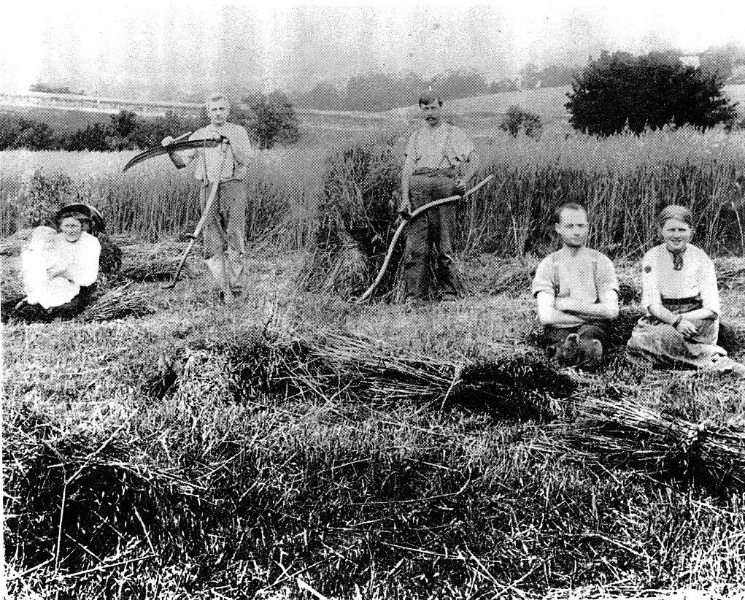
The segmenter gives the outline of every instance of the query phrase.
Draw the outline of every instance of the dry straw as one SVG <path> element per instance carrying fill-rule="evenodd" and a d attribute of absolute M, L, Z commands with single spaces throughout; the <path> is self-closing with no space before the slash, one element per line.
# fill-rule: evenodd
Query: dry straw
<path fill-rule="evenodd" d="M 719 492 L 732 488 L 745 490 L 745 428 L 741 425 L 715 425 L 711 423 L 696 423 L 658 411 L 641 403 L 599 398 L 588 398 L 576 407 L 577 421 L 559 434 L 555 433 L 543 443 L 536 446 L 552 452 L 568 451 L 570 456 L 644 470 L 659 476 L 674 476 L 695 481 Z"/>

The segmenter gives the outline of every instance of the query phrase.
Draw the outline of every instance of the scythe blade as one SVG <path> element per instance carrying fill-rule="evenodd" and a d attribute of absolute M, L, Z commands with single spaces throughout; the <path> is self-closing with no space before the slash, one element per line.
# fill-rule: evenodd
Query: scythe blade
<path fill-rule="evenodd" d="M 132 158 L 123 168 L 124 173 L 130 168 L 148 159 L 173 152 L 198 148 L 211 147 L 217 147 L 221 142 L 213 139 L 207 139 L 205 140 L 186 140 L 172 143 L 167 146 L 161 146 L 143 151 Z"/>

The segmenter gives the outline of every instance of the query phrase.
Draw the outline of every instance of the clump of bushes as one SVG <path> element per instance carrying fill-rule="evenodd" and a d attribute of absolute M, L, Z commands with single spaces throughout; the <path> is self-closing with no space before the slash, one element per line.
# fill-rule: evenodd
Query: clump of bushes
<path fill-rule="evenodd" d="M 73 203 L 90 203 L 92 194 L 90 188 L 81 182 L 74 182 L 70 176 L 61 172 L 45 172 L 43 168 L 38 168 L 33 171 L 26 173 L 22 178 L 19 191 L 13 203 L 16 209 L 17 219 L 22 227 L 35 227 L 41 225 L 47 225 L 54 226 L 53 217 L 62 206 Z"/>
<path fill-rule="evenodd" d="M 508 109 L 500 124 L 500 129 L 507 132 L 513 137 L 517 137 L 521 131 L 527 136 L 535 139 L 539 139 L 542 131 L 542 123 L 539 115 L 523 110 L 518 105 L 511 105 Z"/>

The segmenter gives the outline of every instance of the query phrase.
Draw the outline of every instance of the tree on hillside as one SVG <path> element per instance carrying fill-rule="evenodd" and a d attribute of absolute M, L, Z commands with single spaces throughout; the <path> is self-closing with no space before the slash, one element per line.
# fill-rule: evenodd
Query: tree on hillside
<path fill-rule="evenodd" d="M 521 131 L 526 135 L 535 139 L 539 139 L 542 131 L 542 124 L 539 115 L 523 110 L 517 105 L 511 105 L 508 109 L 500 124 L 500 128 L 516 138 Z"/>
<path fill-rule="evenodd" d="M 572 84 L 573 91 L 568 93 L 569 101 L 565 106 L 571 114 L 570 122 L 574 128 L 595 135 L 609 135 L 621 132 L 627 127 L 636 134 L 647 128 L 657 129 L 667 125 L 681 126 L 687 124 L 706 129 L 720 123 L 730 123 L 735 118 L 736 110 L 722 94 L 723 81 L 715 75 L 708 75 L 700 69 L 685 66 L 672 54 L 652 53 L 638 58 L 625 53 L 608 54 L 604 52 L 599 59 L 590 62 Z"/>
<path fill-rule="evenodd" d="M 723 46 L 710 47 L 700 55 L 700 65 L 702 70 L 707 74 L 719 76 L 722 80 L 726 81 L 732 74 L 735 66 L 745 63 L 745 47 L 736 43 L 731 43 Z"/>
<path fill-rule="evenodd" d="M 398 105 L 394 98 L 397 93 L 398 87 L 396 78 L 390 74 L 377 73 L 369 75 L 356 76 L 349 79 L 346 86 L 345 95 L 345 106 L 347 110 L 372 112 L 388 110 Z"/>
<path fill-rule="evenodd" d="M 505 78 L 500 80 L 492 82 L 489 87 L 489 93 L 494 94 L 504 92 L 520 91 L 519 90 L 518 80 L 514 79 Z"/>
<path fill-rule="evenodd" d="M 109 143 L 111 136 L 108 128 L 100 123 L 89 124 L 83 129 L 78 129 L 67 137 L 64 141 L 64 149 L 71 151 L 80 151 L 84 150 L 97 151 L 106 151 L 110 150 Z"/>
<path fill-rule="evenodd" d="M 271 148 L 276 144 L 290 144 L 296 142 L 299 138 L 298 120 L 294 108 L 284 92 L 275 91 L 267 95 L 258 93 L 243 98 L 243 102 L 249 106 L 252 112 L 248 111 L 241 112 L 240 107 L 232 107 L 231 111 L 235 120 L 242 123 L 247 129 L 249 134 L 261 149 Z"/>
<path fill-rule="evenodd" d="M 446 101 L 454 99 L 463 98 L 489 93 L 489 87 L 483 75 L 475 71 L 469 71 L 455 70 L 445 74 L 436 76 L 431 82 L 432 87 L 441 94 Z"/>

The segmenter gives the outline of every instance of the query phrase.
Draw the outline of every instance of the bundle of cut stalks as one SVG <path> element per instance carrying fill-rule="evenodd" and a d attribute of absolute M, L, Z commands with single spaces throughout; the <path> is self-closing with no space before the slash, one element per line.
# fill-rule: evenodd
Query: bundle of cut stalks
<path fill-rule="evenodd" d="M 438 402 L 443 406 L 446 402 L 492 413 L 500 418 L 535 419 L 550 420 L 562 413 L 557 398 L 567 397 L 576 387 L 570 378 L 557 372 L 547 364 L 541 355 L 530 351 L 516 352 L 514 347 L 507 347 L 497 356 L 475 361 L 464 359 L 459 361 L 404 352 L 375 340 L 343 334 L 327 334 L 320 343 L 312 346 L 311 355 L 318 358 L 331 367 L 332 372 L 347 374 L 356 381 L 361 391 L 372 399 L 397 400 L 416 398 L 426 401 Z"/>
<path fill-rule="evenodd" d="M 371 265 L 360 248 L 359 244 L 352 239 L 345 230 L 340 229 L 337 234 L 340 239 L 338 243 L 332 246 L 317 247 L 315 253 L 306 265 L 302 279 L 301 286 L 306 289 L 323 293 L 330 293 L 346 298 L 361 294 L 371 282 Z"/>
<path fill-rule="evenodd" d="M 152 313 L 154 309 L 148 300 L 148 294 L 143 291 L 132 291 L 131 283 L 111 289 L 96 300 L 83 311 L 81 318 L 86 321 L 107 321 L 132 316 L 137 317 Z"/>
<path fill-rule="evenodd" d="M 542 449 L 554 450 L 558 448 L 579 454 L 580 458 L 639 468 L 660 475 L 670 475 L 696 479 L 700 483 L 719 490 L 729 487 L 745 489 L 745 427 L 732 425 L 716 426 L 704 423 L 698 424 L 661 412 L 637 403 L 592 398 L 576 406 L 578 421 L 560 436 L 553 436 Z"/>
<path fill-rule="evenodd" d="M 311 291 L 333 291 L 347 297 L 362 294 L 380 268 L 395 227 L 396 211 L 394 207 L 400 183 L 400 167 L 398 153 L 393 151 L 398 137 L 386 135 L 352 142 L 329 155 L 325 161 L 323 176 L 323 189 L 318 211 L 319 219 L 315 234 L 315 251 L 304 267 L 300 285 Z M 392 276 L 381 283 L 378 296 L 391 290 Z M 395 273 L 395 256 L 390 270 Z"/>
<path fill-rule="evenodd" d="M 380 402 L 412 400 L 432 403 L 443 408 L 446 404 L 491 414 L 497 418 L 551 420 L 562 414 L 560 399 L 570 396 L 577 387 L 572 379 L 550 367 L 539 353 L 528 351 L 516 352 L 514 347 L 506 346 L 488 358 L 456 360 L 411 353 L 372 339 L 341 333 L 329 333 L 312 340 L 258 330 L 230 347 L 202 349 L 185 349 L 185 354 L 176 360 L 182 364 L 171 390 L 193 396 L 196 390 L 236 401 L 262 396 L 288 399 L 312 393 L 333 397 L 343 394 L 358 399 Z M 199 364 L 198 368 L 188 368 L 191 363 Z"/>
<path fill-rule="evenodd" d="M 130 247 L 125 248 L 121 271 L 122 277 L 139 282 L 147 282 L 166 281 L 172 278 L 179 264 L 181 255 L 184 249 L 182 244 L 165 246 L 159 245 L 152 248 Z M 188 277 L 188 261 L 182 276 Z"/>

